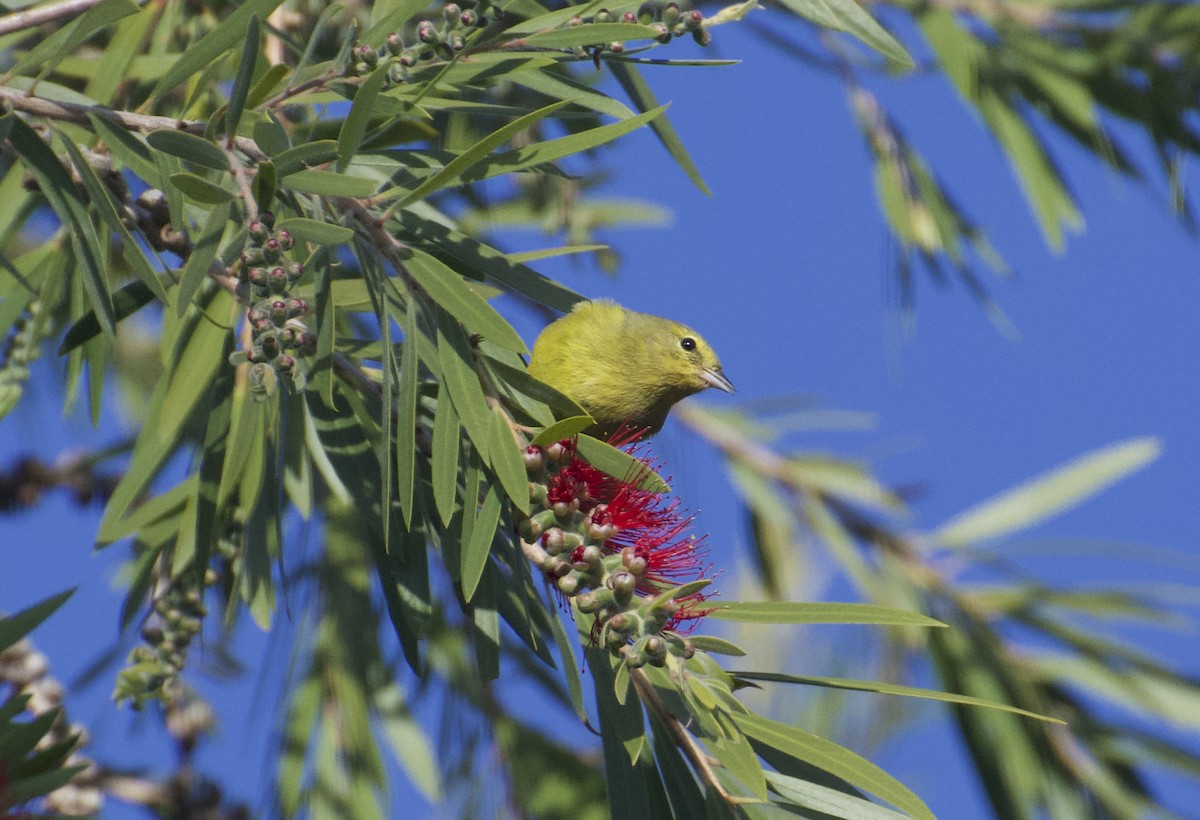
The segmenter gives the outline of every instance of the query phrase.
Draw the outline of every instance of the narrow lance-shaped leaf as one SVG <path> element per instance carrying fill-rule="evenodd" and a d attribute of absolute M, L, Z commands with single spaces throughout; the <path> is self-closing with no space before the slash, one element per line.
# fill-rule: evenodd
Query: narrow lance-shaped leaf
<path fill-rule="evenodd" d="M 706 617 L 750 623 L 904 625 L 934 627 L 945 627 L 944 623 L 920 614 L 873 605 L 853 603 L 797 602 L 774 601 L 770 602 L 718 602 Z"/>
<path fill-rule="evenodd" d="M 1142 468 L 1157 458 L 1162 448 L 1157 439 L 1140 438 L 1106 447 L 1076 459 L 1042 476 L 1003 493 L 953 518 L 933 533 L 939 544 L 952 547 L 964 546 L 977 541 L 996 538 L 1028 527 L 1069 508 Z"/>
<path fill-rule="evenodd" d="M 260 31 L 259 17 L 255 14 L 251 14 L 246 29 L 237 73 L 230 91 L 226 114 L 226 123 L 225 127 L 228 143 L 232 144 L 242 117 L 250 90 L 259 51 Z"/>

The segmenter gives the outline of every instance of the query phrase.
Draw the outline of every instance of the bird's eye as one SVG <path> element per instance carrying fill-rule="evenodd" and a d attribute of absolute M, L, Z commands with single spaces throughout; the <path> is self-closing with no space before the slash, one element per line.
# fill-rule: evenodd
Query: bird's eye
<path fill-rule="evenodd" d="M 681 348 L 686 351 L 694 351 L 698 345 L 693 337 L 683 337 L 680 341 Z"/>

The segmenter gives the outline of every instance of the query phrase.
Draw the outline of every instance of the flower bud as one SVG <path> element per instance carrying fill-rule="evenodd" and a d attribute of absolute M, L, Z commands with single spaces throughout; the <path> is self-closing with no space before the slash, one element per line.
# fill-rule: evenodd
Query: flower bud
<path fill-rule="evenodd" d="M 278 295 L 283 294 L 287 289 L 289 282 L 287 274 L 284 268 L 280 267 L 275 267 L 269 271 L 268 278 L 268 287 L 271 293 Z"/>
<path fill-rule="evenodd" d="M 613 575 L 610 581 L 610 585 L 613 591 L 615 599 L 619 602 L 623 603 L 627 603 L 631 600 L 636 587 L 636 578 L 630 573 L 626 571 L 621 571 Z"/>
<path fill-rule="evenodd" d="M 424 20 L 419 23 L 417 30 L 417 35 L 421 42 L 429 44 L 434 44 L 439 43 L 441 39 L 433 23 L 427 20 Z"/>
<path fill-rule="evenodd" d="M 420 55 L 418 49 L 408 49 L 400 57 L 400 64 L 405 67 L 412 67 L 416 65 L 420 59 Z"/>
<path fill-rule="evenodd" d="M 304 356 L 310 356 L 316 353 L 318 338 L 316 334 L 308 330 L 306 330 L 301 333 L 298 345 L 298 352 Z"/>
<path fill-rule="evenodd" d="M 608 51 L 615 53 L 622 53 L 625 48 L 623 41 L 613 41 L 608 46 Z"/>
<path fill-rule="evenodd" d="M 575 600 L 576 605 L 581 612 L 585 614 L 595 613 L 601 605 L 595 592 L 589 591 L 577 596 Z"/>
<path fill-rule="evenodd" d="M 252 267 L 247 270 L 247 278 L 250 283 L 257 287 L 267 287 L 269 284 L 269 277 L 266 269 L 258 267 Z"/>
<path fill-rule="evenodd" d="M 519 534 L 523 541 L 530 542 L 539 539 L 542 533 L 540 525 L 534 518 L 524 517 L 519 521 L 517 526 Z"/>
<path fill-rule="evenodd" d="M 282 249 L 281 244 L 278 239 L 270 238 L 262 245 L 262 254 L 265 261 L 271 264 L 277 263 L 282 256 Z"/>
<path fill-rule="evenodd" d="M 655 34 L 654 38 L 657 42 L 665 44 L 670 42 L 672 38 L 672 34 L 666 25 L 662 23 L 655 23 L 652 27 L 656 33 Z"/>
<path fill-rule="evenodd" d="M 633 630 L 636 625 L 635 621 L 628 613 L 618 612 L 609 619 L 608 623 L 609 627 L 619 633 L 627 634 Z"/>
<path fill-rule="evenodd" d="M 599 23 L 606 23 L 613 22 L 613 14 L 607 9 L 600 9 L 596 14 L 594 18 L 594 22 Z"/>
<path fill-rule="evenodd" d="M 572 575 L 567 575 L 558 579 L 556 584 L 559 591 L 566 596 L 572 596 L 576 594 L 581 584 L 578 578 Z"/>
<path fill-rule="evenodd" d="M 398 33 L 392 32 L 387 35 L 385 42 L 385 46 L 388 52 L 393 56 L 398 56 L 403 52 L 404 48 L 403 39 Z"/>
<path fill-rule="evenodd" d="M 671 2 L 664 7 L 662 15 L 662 22 L 668 27 L 674 24 L 679 18 L 681 14 L 679 4 Z"/>
<path fill-rule="evenodd" d="M 711 32 L 706 28 L 701 28 L 692 32 L 693 39 L 699 46 L 708 46 L 711 41 Z"/>
<path fill-rule="evenodd" d="M 543 547 L 550 555 L 557 555 L 561 553 L 565 550 L 566 546 L 563 530 L 559 527 L 552 527 L 543 533 L 540 540 Z"/>
<path fill-rule="evenodd" d="M 657 16 L 657 8 L 655 4 L 646 1 L 639 8 L 637 14 L 637 21 L 644 25 L 649 25 L 654 22 Z"/>
<path fill-rule="evenodd" d="M 292 356 L 284 354 L 278 357 L 276 364 L 278 370 L 286 375 L 292 375 L 295 370 L 296 361 Z"/>
<path fill-rule="evenodd" d="M 637 23 L 637 16 L 634 12 L 628 11 L 622 15 L 622 22 L 629 23 Z"/>
<path fill-rule="evenodd" d="M 703 15 L 699 10 L 694 10 L 684 15 L 683 19 L 685 27 L 687 31 L 695 31 L 701 28 L 703 24 Z"/>
<path fill-rule="evenodd" d="M 576 15 L 569 18 L 568 23 L 568 27 L 575 27 L 579 26 L 583 24 L 583 20 L 580 16 Z"/>
<path fill-rule="evenodd" d="M 282 327 L 287 319 L 287 304 L 281 300 L 271 301 L 270 312 L 272 322 L 276 325 Z"/>
<path fill-rule="evenodd" d="M 265 261 L 261 247 L 251 246 L 243 250 L 240 256 L 241 260 L 244 264 L 249 266 L 262 264 Z"/>
<path fill-rule="evenodd" d="M 274 213 L 270 211 L 264 211 L 259 214 L 259 220 L 269 228 L 267 229 L 273 229 L 275 224 L 276 218 Z"/>
<path fill-rule="evenodd" d="M 457 32 L 452 32 L 447 39 L 447 43 L 453 52 L 461 51 L 465 46 L 465 40 L 461 34 Z"/>
<path fill-rule="evenodd" d="M 479 18 L 475 11 L 471 10 L 465 10 L 460 16 L 459 21 L 463 26 L 469 27 L 473 27 L 478 23 Z"/>
<path fill-rule="evenodd" d="M 288 281 L 294 282 L 298 281 L 303 275 L 305 271 L 304 266 L 299 263 L 295 263 L 287 268 Z"/>
<path fill-rule="evenodd" d="M 294 297 L 287 300 L 286 304 L 287 318 L 296 318 L 306 315 L 309 311 L 309 305 L 306 300 Z"/>
<path fill-rule="evenodd" d="M 269 237 L 269 229 L 265 224 L 258 220 L 252 220 L 247 227 L 248 236 L 254 243 L 261 243 Z"/>
<path fill-rule="evenodd" d="M 268 361 L 274 359 L 278 356 L 280 350 L 278 341 L 274 335 L 264 334 L 260 340 L 260 348 L 264 357 Z"/>
<path fill-rule="evenodd" d="M 542 448 L 535 445 L 531 445 L 523 451 L 523 459 L 527 472 L 533 475 L 540 473 L 545 464 Z"/>
<path fill-rule="evenodd" d="M 284 229 L 278 231 L 275 235 L 280 247 L 284 251 L 290 251 L 294 246 L 294 239 L 288 230 Z"/>

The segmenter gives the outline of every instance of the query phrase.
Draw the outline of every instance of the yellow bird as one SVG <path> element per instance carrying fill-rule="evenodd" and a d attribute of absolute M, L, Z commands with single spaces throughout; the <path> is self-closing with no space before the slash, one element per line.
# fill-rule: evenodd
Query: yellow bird
<path fill-rule="evenodd" d="M 691 328 L 670 320 L 629 310 L 607 299 L 578 303 L 571 312 L 547 326 L 535 342 L 528 369 L 532 375 L 575 400 L 597 422 L 587 433 L 606 439 L 623 427 L 632 431 L 644 430 L 643 436 L 653 434 L 662 427 L 671 407 L 682 399 L 712 387 L 731 393 L 736 391 L 722 370 L 718 357 L 705 340 Z"/>

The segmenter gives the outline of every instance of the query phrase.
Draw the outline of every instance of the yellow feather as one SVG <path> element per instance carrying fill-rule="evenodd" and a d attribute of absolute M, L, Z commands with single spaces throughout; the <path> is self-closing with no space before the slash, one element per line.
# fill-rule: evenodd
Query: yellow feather
<path fill-rule="evenodd" d="M 662 426 L 671 407 L 684 398 L 713 386 L 731 393 L 735 390 L 723 373 L 719 359 L 706 341 L 691 328 L 673 321 L 625 309 L 609 299 L 578 303 L 571 312 L 545 327 L 534 344 L 529 369 L 533 376 L 571 397 L 597 421 L 589 433 L 606 439 L 624 425 L 633 430 L 645 430 L 647 435 L 657 432 Z"/>

